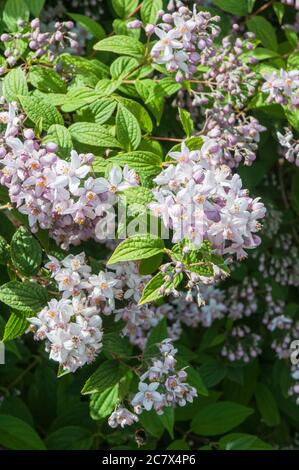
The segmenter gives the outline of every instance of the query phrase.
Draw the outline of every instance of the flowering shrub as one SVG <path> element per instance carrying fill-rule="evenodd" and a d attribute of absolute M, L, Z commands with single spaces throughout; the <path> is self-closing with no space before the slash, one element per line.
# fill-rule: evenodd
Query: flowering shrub
<path fill-rule="evenodd" d="M 121 0 L 49 1 L 6 0 L 1 8 L 0 105 L 0 331 L 0 447 L 11 449 L 192 449 L 276 449 L 296 446 L 296 434 L 299 430 L 299 316 L 298 218 L 299 214 L 299 54 L 297 1 L 224 0 L 204 1 Z"/>

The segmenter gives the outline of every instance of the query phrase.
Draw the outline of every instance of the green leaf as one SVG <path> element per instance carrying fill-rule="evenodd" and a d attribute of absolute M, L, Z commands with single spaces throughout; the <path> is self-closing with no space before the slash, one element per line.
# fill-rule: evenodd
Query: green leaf
<path fill-rule="evenodd" d="M 95 393 L 91 395 L 90 402 L 90 410 L 91 418 L 95 420 L 100 420 L 111 414 L 114 409 L 116 404 L 118 400 L 119 389 L 119 385 L 117 384 L 113 386 L 100 393 Z"/>
<path fill-rule="evenodd" d="M 180 357 L 178 359 L 178 367 L 181 368 L 185 368 L 188 376 L 187 381 L 191 386 L 195 387 L 199 395 L 205 396 L 205 397 L 209 396 L 209 392 L 206 387 L 199 372 L 186 361 Z"/>
<path fill-rule="evenodd" d="M 55 124 L 59 124 L 63 125 L 64 123 L 63 119 L 61 115 L 54 106 L 49 103 L 34 96 L 19 96 L 22 107 L 29 118 L 35 124 L 41 121 L 42 123 L 42 128 L 47 131 L 51 125 Z"/>
<path fill-rule="evenodd" d="M 90 430 L 79 426 L 67 426 L 59 429 L 55 431 L 48 435 L 45 439 L 45 443 L 48 450 L 87 450 L 91 448 L 93 441 L 92 435 Z"/>
<path fill-rule="evenodd" d="M 158 12 L 162 10 L 163 10 L 163 4 L 162 0 L 144 0 L 140 11 L 142 20 L 145 25 L 150 23 L 151 24 L 156 24 L 157 22 L 158 16 Z"/>
<path fill-rule="evenodd" d="M 88 109 L 90 110 L 94 117 L 95 123 L 99 124 L 103 124 L 110 119 L 110 118 L 113 114 L 116 108 L 117 104 L 117 103 L 114 99 L 107 97 L 108 98 L 103 98 L 99 99 L 92 104 L 90 105 Z"/>
<path fill-rule="evenodd" d="M 133 151 L 129 153 L 120 154 L 110 158 L 111 159 L 108 160 L 121 166 L 127 165 L 131 168 L 135 170 L 139 175 L 146 176 L 151 176 L 156 174 L 160 172 L 162 168 L 162 162 L 161 157 L 157 155 L 150 152 L 142 151 Z"/>
<path fill-rule="evenodd" d="M 5 239 L 0 235 L 0 264 L 6 265 L 8 260 L 9 260 L 10 250 L 9 246 Z"/>
<path fill-rule="evenodd" d="M 2 17 L 4 22 L 7 26 L 9 31 L 14 32 L 18 31 L 18 27 L 17 24 L 19 20 L 23 20 L 27 21 L 29 18 L 29 9 L 27 5 L 24 0 L 7 0 L 5 4 Z"/>
<path fill-rule="evenodd" d="M 278 46 L 277 41 L 275 30 L 271 23 L 262 16 L 254 16 L 247 21 L 247 26 L 249 30 L 253 32 L 256 36 L 256 38 L 260 40 L 263 46 L 268 49 L 276 51 Z"/>
<path fill-rule="evenodd" d="M 118 148 L 122 146 L 120 144 L 106 128 L 98 124 L 85 122 L 79 122 L 74 124 L 69 127 L 69 131 L 71 135 L 73 140 L 88 145 L 107 148 Z"/>
<path fill-rule="evenodd" d="M 28 95 L 28 88 L 26 80 L 26 76 L 21 67 L 18 67 L 13 69 L 7 74 L 3 80 L 3 94 L 8 102 L 16 101 L 18 95 Z"/>
<path fill-rule="evenodd" d="M 194 130 L 194 124 L 190 114 L 187 110 L 184 109 L 179 107 L 178 109 L 179 111 L 179 117 L 184 130 L 187 137 L 190 137 Z"/>
<path fill-rule="evenodd" d="M 246 15 L 248 11 L 247 6 L 247 0 L 213 0 L 213 3 L 224 11 L 238 16 L 244 16 Z"/>
<path fill-rule="evenodd" d="M 278 407 L 274 397 L 271 391 L 266 385 L 262 383 L 258 383 L 256 387 L 255 395 L 257 406 L 262 417 L 264 422 L 270 427 L 278 425 L 280 421 L 280 417 Z"/>
<path fill-rule="evenodd" d="M 162 263 L 163 257 L 163 253 L 160 253 L 150 258 L 145 260 L 141 260 L 139 264 L 139 273 L 142 275 L 148 275 L 158 270 Z"/>
<path fill-rule="evenodd" d="M 20 227 L 15 233 L 12 239 L 11 244 L 11 258 L 16 269 L 26 276 L 30 277 L 38 273 L 42 260 L 42 251 L 39 243 L 29 231 L 25 227 Z"/>
<path fill-rule="evenodd" d="M 113 79 L 123 78 L 129 76 L 129 74 L 138 68 L 139 64 L 138 60 L 132 57 L 122 56 L 114 60 L 110 67 L 110 72 Z"/>
<path fill-rule="evenodd" d="M 157 237 L 153 237 L 149 235 L 137 235 L 123 241 L 123 242 L 119 244 L 106 264 L 111 265 L 120 262 L 137 260 L 146 259 L 164 251 L 164 244 L 163 240 Z"/>
<path fill-rule="evenodd" d="M 4 342 L 12 340 L 22 335 L 27 329 L 29 325 L 28 320 L 27 322 L 26 316 L 19 312 L 12 312 L 5 326 L 5 328 L 2 341 Z"/>
<path fill-rule="evenodd" d="M 166 451 L 167 450 L 190 450 L 190 446 L 187 443 L 187 442 L 182 439 L 179 439 L 174 441 L 167 447 Z"/>
<path fill-rule="evenodd" d="M 69 13 L 68 12 L 68 16 L 69 16 L 84 29 L 97 39 L 101 39 L 105 38 L 106 34 L 105 30 L 103 28 L 99 23 L 94 20 L 93 19 L 81 14 Z"/>
<path fill-rule="evenodd" d="M 273 5 L 273 8 L 280 24 L 282 24 L 282 21 L 284 16 L 285 10 L 285 6 L 284 4 L 279 2 L 275 2 Z"/>
<path fill-rule="evenodd" d="M 44 308 L 47 302 L 48 298 L 48 294 L 46 289 L 38 284 L 31 282 L 24 282 L 10 281 L 0 287 L 0 301 L 1 301 L 12 308 L 20 311 L 30 315 L 34 312 L 38 312 Z"/>
<path fill-rule="evenodd" d="M 132 353 L 132 347 L 127 337 L 121 337 L 119 333 L 115 332 L 110 333 L 106 333 L 103 338 L 103 350 L 104 354 L 110 356 L 114 357 L 116 356 L 121 358 L 125 358 L 129 357 Z"/>
<path fill-rule="evenodd" d="M 11 450 L 45 450 L 45 446 L 43 442 L 39 436 L 33 428 L 28 424 L 22 420 L 18 418 L 8 415 L 0 414 L 0 442 L 1 446 Z"/>
<path fill-rule="evenodd" d="M 250 434 L 240 433 L 232 433 L 222 437 L 219 441 L 220 449 L 229 450 L 274 450 L 272 446 L 260 439 L 256 436 Z"/>
<path fill-rule="evenodd" d="M 205 363 L 201 365 L 199 371 L 206 387 L 210 388 L 215 386 L 216 385 L 221 382 L 226 375 L 227 371 L 225 367 L 217 362 L 213 362 L 211 363 Z"/>
<path fill-rule="evenodd" d="M 108 360 L 103 362 L 99 367 L 91 376 L 86 382 L 81 392 L 83 394 L 88 394 L 98 392 L 102 392 L 111 387 L 119 382 L 120 376 L 120 367 L 118 363 L 114 360 Z"/>
<path fill-rule="evenodd" d="M 44 6 L 45 2 L 45 0 L 25 0 L 26 3 L 30 11 L 35 18 L 40 16 L 40 14 Z"/>
<path fill-rule="evenodd" d="M 220 435 L 236 427 L 244 421 L 249 416 L 253 413 L 253 409 L 231 402 L 222 401 L 217 403 L 208 405 L 200 410 L 193 419 L 191 426 L 192 431 L 199 435 L 206 436 L 211 436 Z"/>
<path fill-rule="evenodd" d="M 125 98 L 121 96 L 115 96 L 116 100 L 124 105 L 135 117 L 139 123 L 140 126 L 145 132 L 150 133 L 152 132 L 153 128 L 152 120 L 147 111 L 141 104 L 131 99 Z"/>
<path fill-rule="evenodd" d="M 66 93 L 67 89 L 67 86 L 64 80 L 63 81 L 59 74 L 52 69 L 36 65 L 30 68 L 29 76 L 29 80 L 33 86 L 43 92 L 48 93 Z M 21 91 L 16 94 L 25 95 Z"/>
<path fill-rule="evenodd" d="M 164 427 L 168 432 L 172 440 L 174 437 L 174 422 L 175 418 L 174 413 L 174 408 L 170 407 L 165 407 L 162 415 L 159 415 L 159 417 Z"/>
<path fill-rule="evenodd" d="M 183 280 L 183 276 L 181 273 L 174 276 L 173 280 L 169 282 L 165 282 L 163 274 L 159 272 L 148 282 L 143 291 L 142 296 L 138 304 L 140 305 L 158 300 L 164 297 L 165 294 L 161 293 L 160 289 L 161 289 L 162 285 L 166 290 L 172 288 L 177 288 Z"/>
<path fill-rule="evenodd" d="M 158 344 L 164 340 L 167 336 L 167 325 L 166 318 L 162 318 L 159 322 L 154 328 L 152 328 L 151 332 L 147 340 L 146 345 L 144 352 L 144 359 L 146 360 L 151 358 L 155 356 L 159 351 L 157 345 Z"/>
<path fill-rule="evenodd" d="M 154 98 L 152 102 L 150 97 L 155 96 L 155 91 L 156 87 L 155 83 L 151 80 L 147 79 L 148 80 L 137 80 L 135 83 L 135 87 L 139 95 L 146 104 L 151 113 L 155 116 L 158 125 L 159 124 L 163 113 L 164 103 L 163 98 Z"/>
<path fill-rule="evenodd" d="M 72 139 L 71 135 L 68 129 L 64 126 L 57 124 L 53 124 L 48 130 L 47 135 L 43 138 L 43 143 L 53 142 L 58 145 L 58 154 L 63 158 L 67 160 L 70 159 L 70 153 L 73 148 Z"/>
<path fill-rule="evenodd" d="M 94 45 L 94 49 L 100 51 L 104 51 L 111 52 L 122 55 L 127 55 L 133 57 L 141 58 L 144 55 L 145 51 L 144 45 L 135 38 L 133 37 L 122 35 L 115 35 L 117 36 L 112 36 L 104 39 Z"/>
<path fill-rule="evenodd" d="M 295 130 L 299 131 L 299 110 L 297 109 L 292 110 L 294 111 L 290 111 L 289 108 L 285 107 L 284 109 L 286 117 L 288 121 Z"/>
<path fill-rule="evenodd" d="M 132 187 L 125 189 L 122 193 L 123 197 L 124 195 L 126 199 L 126 204 L 130 205 L 131 204 L 135 204 L 137 200 L 139 202 L 137 203 L 147 206 L 150 202 L 154 200 L 153 192 L 149 189 L 141 186 L 135 186 L 137 187 Z"/>
<path fill-rule="evenodd" d="M 112 0 L 112 5 L 115 12 L 120 18 L 126 18 L 129 14 L 133 13 L 136 8 L 138 5 L 138 0 Z"/>
<path fill-rule="evenodd" d="M 141 132 L 139 124 L 137 120 L 131 112 L 119 103 L 118 108 L 116 119 L 116 132 L 117 138 L 121 145 L 128 151 L 137 149 L 140 143 L 141 139 Z"/>
<path fill-rule="evenodd" d="M 292 54 L 288 57 L 287 63 L 288 69 L 293 70 L 297 68 L 299 68 L 299 52 L 296 52 Z"/>
<path fill-rule="evenodd" d="M 284 30 L 288 42 L 291 46 L 291 47 L 295 49 L 297 47 L 298 43 L 298 37 L 297 33 L 293 29 L 286 27 Z"/>
<path fill-rule="evenodd" d="M 148 412 L 147 411 L 143 412 L 139 417 L 139 420 L 142 427 L 151 435 L 158 439 L 160 439 L 164 431 L 164 426 L 160 417 L 154 410 L 152 410 Z"/>

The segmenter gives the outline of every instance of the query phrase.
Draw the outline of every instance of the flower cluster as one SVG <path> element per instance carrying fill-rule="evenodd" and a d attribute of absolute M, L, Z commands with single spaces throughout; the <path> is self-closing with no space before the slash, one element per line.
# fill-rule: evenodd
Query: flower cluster
<path fill-rule="evenodd" d="M 243 189 L 240 177 L 236 174 L 232 175 L 230 168 L 224 165 L 217 166 L 222 154 L 221 149 L 217 142 L 207 138 L 200 151 L 190 151 L 183 142 L 181 151 L 170 152 L 169 156 L 177 161 L 177 165 L 171 164 L 157 176 L 154 180 L 158 187 L 152 191 L 157 201 L 149 204 L 149 208 L 158 216 L 162 218 L 165 226 L 171 228 L 174 232 L 173 241 L 177 242 L 185 238 L 189 239 L 196 246 L 200 246 L 204 240 L 209 240 L 219 254 L 236 254 L 238 259 L 246 256 L 245 248 L 255 248 L 260 242 L 260 238 L 255 234 L 261 227 L 258 220 L 264 217 L 266 211 L 264 205 L 259 200 L 250 198 L 247 191 Z"/>
<path fill-rule="evenodd" d="M 264 279 L 271 278 L 281 285 L 284 286 L 299 286 L 299 268 L 297 260 L 299 255 L 297 246 L 295 244 L 291 234 L 279 234 L 273 242 L 273 250 L 253 255 L 258 259 L 258 270 L 263 274 Z"/>
<path fill-rule="evenodd" d="M 245 325 L 241 326 L 235 326 L 232 330 L 223 347 L 221 351 L 221 355 L 226 358 L 231 362 L 240 361 L 247 363 L 252 359 L 258 356 L 262 351 L 260 347 L 261 339 L 263 339 L 259 335 L 252 333 L 249 327 Z"/>
<path fill-rule="evenodd" d="M 77 34 L 73 31 L 74 27 L 73 21 L 57 22 L 53 25 L 53 31 L 43 31 L 43 29 L 39 19 L 35 18 L 28 26 L 23 20 L 19 20 L 18 24 L 19 30 L 17 33 L 3 33 L 1 36 L 1 40 L 6 44 L 6 48 L 4 52 L 7 64 L 12 67 L 15 65 L 21 54 L 21 52 L 17 45 L 19 40 L 26 41 L 30 50 L 33 51 L 33 58 L 40 58 L 46 55 L 52 63 L 59 53 L 64 50 L 70 49 L 75 52 L 80 52 Z M 5 67 L 3 65 L 0 72 L 5 73 Z"/>
<path fill-rule="evenodd" d="M 291 163 L 295 162 L 296 166 L 299 166 L 299 141 L 295 139 L 293 133 L 289 128 L 285 128 L 285 134 L 278 132 L 277 131 L 277 135 L 279 142 L 283 149 L 283 154 L 286 159 Z"/>
<path fill-rule="evenodd" d="M 9 121 L 5 135 L 5 145 L 0 147 L 0 183 L 9 188 L 9 194 L 11 201 L 21 213 L 28 216 L 31 230 L 36 231 L 39 227 L 43 229 L 49 229 L 53 238 L 66 249 L 70 245 L 78 245 L 83 240 L 94 238 L 100 240 L 114 236 L 114 213 L 111 209 L 117 200 L 116 193 L 124 189 L 138 184 L 136 172 L 125 167 L 123 171 L 118 167 L 112 168 L 107 178 L 96 178 L 89 176 L 94 158 L 92 154 L 79 154 L 73 150 L 69 161 L 62 160 L 57 154 L 57 145 L 53 143 L 48 143 L 44 146 L 39 143 L 31 129 L 25 129 L 24 138 L 14 137 L 20 131 L 15 125 L 16 120 L 15 109 L 10 104 Z M 5 110 L 2 119 L 6 119 L 7 115 Z"/>
<path fill-rule="evenodd" d="M 151 51 L 151 55 L 155 63 L 166 66 L 167 71 L 176 73 L 176 80 L 179 82 L 185 78 L 190 79 L 197 70 L 197 64 L 206 64 L 209 58 L 214 52 L 214 42 L 219 34 L 220 30 L 217 23 L 220 19 L 216 16 L 212 17 L 210 13 L 201 11 L 197 12 L 195 7 L 192 13 L 187 7 L 181 7 L 173 13 L 164 13 L 162 17 L 163 22 L 154 27 L 148 24 L 145 29 L 149 35 L 155 33 L 159 40 L 154 46 Z"/>
<path fill-rule="evenodd" d="M 261 90 L 268 94 L 267 101 L 271 103 L 275 103 L 283 105 L 289 105 L 293 108 L 297 108 L 299 104 L 299 70 L 294 70 L 288 71 L 281 69 L 280 71 L 276 71 L 269 73 L 263 75 L 264 81 Z"/>
<path fill-rule="evenodd" d="M 50 354 L 50 358 L 58 362 L 64 371 L 73 371 L 87 363 L 92 362 L 99 353 L 102 346 L 102 320 L 99 314 L 106 306 L 112 309 L 115 297 L 118 293 L 117 288 L 119 281 L 111 274 L 101 272 L 96 276 L 91 274 L 91 268 L 85 263 L 85 253 L 76 256 L 70 255 L 60 262 L 52 256 L 46 267 L 50 270 L 59 290 L 63 296 L 60 300 L 52 299 L 44 309 L 35 317 L 28 318 L 36 340 L 47 340 L 46 349 Z"/>
<path fill-rule="evenodd" d="M 244 52 L 251 51 L 254 47 L 251 41 L 254 37 L 254 33 L 246 33 L 244 39 L 239 37 L 237 38 L 233 35 L 225 37 L 222 41 L 222 45 L 216 49 L 215 53 L 209 57 L 206 62 L 207 70 L 203 76 L 210 88 L 209 93 L 198 93 L 199 97 L 198 104 L 207 104 L 211 98 L 214 98 L 216 106 L 220 106 L 225 102 L 236 104 L 238 108 L 242 108 L 249 97 L 253 95 L 256 89 L 258 83 L 255 72 L 251 71 L 250 67 L 241 58 Z M 238 25 L 233 25 L 233 30 L 237 31 L 239 29 Z"/>
<path fill-rule="evenodd" d="M 135 395 L 131 403 L 134 407 L 135 412 L 138 414 L 145 410 L 155 409 L 158 414 L 163 414 L 165 407 L 185 406 L 187 402 L 192 403 L 193 399 L 198 395 L 195 388 L 186 383 L 187 373 L 184 369 L 177 370 L 177 363 L 175 356 L 177 351 L 172 344 L 171 339 L 167 338 L 159 344 L 159 350 L 162 358 L 152 360 L 152 366 L 141 376 L 138 388 L 139 392 Z"/>
<path fill-rule="evenodd" d="M 244 160 L 244 164 L 250 166 L 256 158 L 256 153 L 260 139 L 260 133 L 266 130 L 265 126 L 260 125 L 257 119 L 251 116 L 246 116 L 242 113 L 235 113 L 231 105 L 227 104 L 224 106 L 219 106 L 215 105 L 206 111 L 206 118 L 205 127 L 207 136 L 212 139 L 215 139 L 222 149 L 222 154 L 221 163 L 225 164 L 232 168 L 237 167 L 242 160 Z"/>
<path fill-rule="evenodd" d="M 133 413 L 123 406 L 119 405 L 115 411 L 111 414 L 108 420 L 108 423 L 110 427 L 115 428 L 119 426 L 123 428 L 128 425 L 130 427 L 133 423 L 138 421 L 138 416 Z"/>

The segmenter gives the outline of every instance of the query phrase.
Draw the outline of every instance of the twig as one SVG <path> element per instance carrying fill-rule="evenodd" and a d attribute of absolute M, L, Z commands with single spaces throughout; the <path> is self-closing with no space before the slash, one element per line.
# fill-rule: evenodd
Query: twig
<path fill-rule="evenodd" d="M 250 15 L 249 18 L 258 15 L 270 7 L 275 3 L 275 0 L 270 0 L 270 1 L 263 5 L 257 10 Z"/>
<path fill-rule="evenodd" d="M 183 142 L 184 139 L 171 138 L 165 137 L 158 137 L 150 136 L 150 139 L 155 140 L 161 141 L 178 142 L 178 143 Z"/>

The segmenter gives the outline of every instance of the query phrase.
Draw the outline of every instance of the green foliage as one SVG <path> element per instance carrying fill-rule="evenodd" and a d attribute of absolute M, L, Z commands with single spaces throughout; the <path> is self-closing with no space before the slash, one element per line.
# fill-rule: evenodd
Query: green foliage
<path fill-rule="evenodd" d="M 23 274 L 28 277 L 32 276 L 38 273 L 41 264 L 42 258 L 42 251 L 40 245 L 33 235 L 29 233 L 27 229 L 20 227 L 15 233 L 12 239 L 11 244 L 11 258 L 14 265 L 17 270 Z"/>

